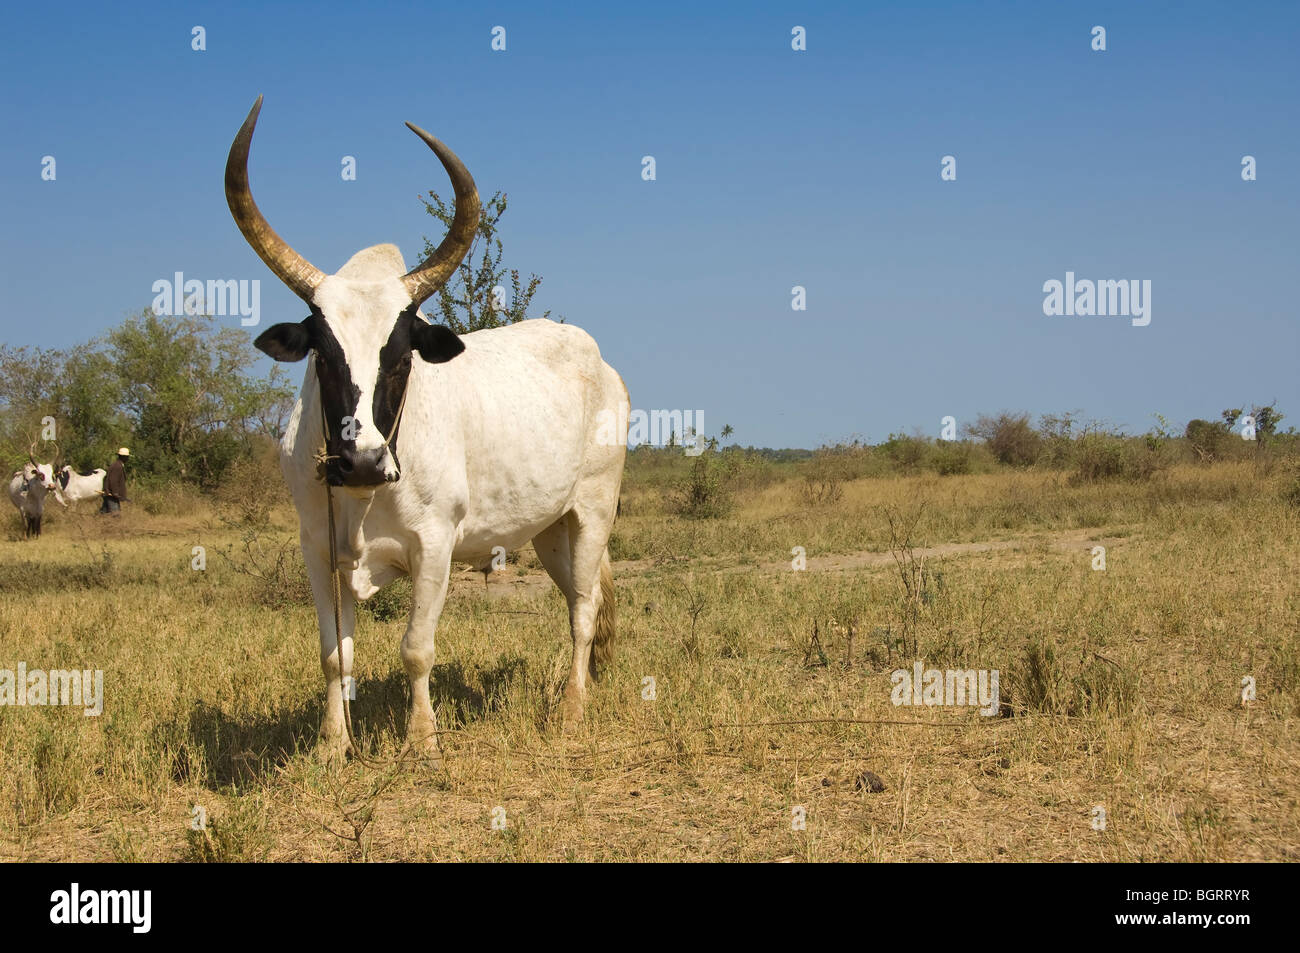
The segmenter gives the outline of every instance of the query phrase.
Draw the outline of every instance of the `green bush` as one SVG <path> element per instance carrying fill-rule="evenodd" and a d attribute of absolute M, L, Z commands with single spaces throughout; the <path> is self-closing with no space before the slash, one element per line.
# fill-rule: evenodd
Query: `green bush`
<path fill-rule="evenodd" d="M 984 440 L 994 457 L 1001 463 L 1008 466 L 1025 467 L 1033 465 L 1038 459 L 1043 447 L 1043 437 L 1030 425 L 1030 416 L 1026 413 L 1015 414 L 1004 412 L 995 416 L 980 415 L 975 425 L 969 428 L 972 434 Z"/>
<path fill-rule="evenodd" d="M 366 600 L 357 604 L 357 608 L 379 622 L 384 622 L 407 617 L 410 612 L 413 590 L 409 577 L 402 577 L 381 588 Z"/>
<path fill-rule="evenodd" d="M 1199 460 L 1207 463 L 1222 459 L 1226 456 L 1232 436 L 1231 432 L 1222 424 L 1200 419 L 1195 419 L 1188 422 L 1185 432 L 1185 438 Z"/>
<path fill-rule="evenodd" d="M 974 446 L 968 441 L 938 441 L 930 461 L 936 473 L 943 475 L 961 475 L 973 472 Z"/>
<path fill-rule="evenodd" d="M 1148 448 L 1143 440 L 1102 432 L 1090 432 L 1082 435 L 1075 441 L 1073 449 L 1074 481 L 1079 482 L 1092 482 L 1106 480 L 1122 480 L 1143 481 L 1151 478 L 1164 465 L 1161 456 Z"/>
<path fill-rule="evenodd" d="M 914 472 L 925 465 L 930 455 L 931 447 L 928 441 L 922 437 L 908 436 L 900 433 L 890 435 L 887 441 L 880 445 L 880 449 L 897 469 L 906 473 Z"/>
<path fill-rule="evenodd" d="M 678 514 L 691 519 L 709 519 L 722 517 L 730 511 L 732 504 L 732 495 L 725 479 L 726 471 L 714 452 L 708 452 L 694 458 L 687 474 L 673 485 L 670 495 L 674 508 Z"/>

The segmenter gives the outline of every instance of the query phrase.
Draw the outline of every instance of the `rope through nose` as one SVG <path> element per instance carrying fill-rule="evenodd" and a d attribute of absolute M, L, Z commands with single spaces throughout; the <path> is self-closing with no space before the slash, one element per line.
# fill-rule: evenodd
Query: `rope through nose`
<path fill-rule="evenodd" d="M 331 596 L 340 679 L 339 680 L 344 725 L 350 748 L 354 757 L 363 764 L 373 768 L 388 764 L 400 764 L 406 757 L 407 751 L 396 761 L 379 761 L 366 757 L 355 737 L 347 688 L 350 675 L 345 675 L 344 653 L 341 620 L 342 580 L 339 568 L 337 530 L 331 487 L 327 478 L 323 480 L 327 502 Z M 323 476 L 326 462 L 339 457 L 328 453 L 329 427 L 324 408 L 323 394 L 318 389 L 318 397 L 320 401 L 324 443 L 316 453 L 315 458 Z M 386 451 L 396 431 L 406 400 L 405 388 L 393 429 L 383 446 Z"/>
<path fill-rule="evenodd" d="M 323 435 L 323 443 L 313 456 L 318 470 L 318 476 L 327 481 L 324 469 L 328 461 L 340 459 L 339 455 L 328 454 L 329 427 L 324 407 L 323 393 L 318 392 L 320 405 Z M 409 389 L 410 378 L 408 374 L 393 424 L 388 435 L 381 445 L 380 450 L 391 454 L 400 479 L 401 474 L 400 467 L 397 467 L 397 458 L 390 447 L 403 417 Z"/>

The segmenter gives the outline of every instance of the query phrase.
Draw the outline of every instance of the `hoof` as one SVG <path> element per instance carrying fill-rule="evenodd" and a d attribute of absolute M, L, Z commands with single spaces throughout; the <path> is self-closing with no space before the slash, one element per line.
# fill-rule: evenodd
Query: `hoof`
<path fill-rule="evenodd" d="M 575 733 L 583 721 L 583 708 L 582 704 L 566 698 L 560 709 L 562 732 L 567 735 Z"/>
<path fill-rule="evenodd" d="M 407 741 L 403 751 L 403 757 L 425 762 L 435 769 L 442 768 L 442 754 L 436 729 L 430 724 L 425 722 L 414 725 L 408 725 Z"/>
<path fill-rule="evenodd" d="M 444 766 L 441 750 L 435 748 L 430 750 L 421 746 L 414 746 L 408 745 L 404 748 L 401 756 L 402 760 L 417 764 L 430 771 L 435 772 L 443 771 Z"/>

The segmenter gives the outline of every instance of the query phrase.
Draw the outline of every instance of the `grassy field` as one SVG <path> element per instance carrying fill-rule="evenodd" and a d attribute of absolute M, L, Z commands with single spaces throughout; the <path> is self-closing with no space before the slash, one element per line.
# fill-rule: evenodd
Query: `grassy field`
<path fill-rule="evenodd" d="M 529 551 L 488 580 L 459 566 L 439 630 L 433 692 L 447 758 L 442 773 L 414 763 L 328 765 L 312 755 L 323 704 L 315 619 L 300 569 L 293 509 L 277 504 L 266 523 L 241 524 L 237 508 L 184 499 L 130 507 L 122 520 L 55 514 L 40 542 L 20 542 L 12 511 L 0 547 L 0 669 L 103 669 L 106 700 L 99 718 L 68 707 L 0 707 L 0 859 L 41 860 L 1210 860 L 1300 860 L 1300 510 L 1284 501 L 1284 477 L 1241 463 L 1173 467 L 1144 482 L 1073 483 L 1062 473 L 1025 472 L 856 479 L 820 506 L 791 478 L 739 493 L 728 517 L 693 521 L 673 515 L 661 486 L 629 486 L 613 543 L 620 629 L 616 663 L 593 692 L 581 730 L 563 737 L 553 722 L 570 653 L 564 603 Z M 408 584 L 384 589 L 358 618 L 355 720 L 360 741 L 379 760 L 398 759 L 407 690 L 398 653 Z M 991 718 L 969 707 L 893 706 L 891 672 L 925 667 L 999 670 L 1001 711 Z M 206 570 L 192 569 L 193 546 L 205 547 Z M 1094 569 L 1094 545 L 1105 546 L 1105 570 Z M 1254 678 L 1255 698 L 1242 700 L 1244 677 Z"/>

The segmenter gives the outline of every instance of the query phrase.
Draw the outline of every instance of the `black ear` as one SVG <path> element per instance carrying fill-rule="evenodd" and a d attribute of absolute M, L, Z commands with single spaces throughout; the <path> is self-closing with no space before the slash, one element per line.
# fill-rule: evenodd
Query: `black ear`
<path fill-rule="evenodd" d="M 296 362 L 304 359 L 311 348 L 310 334 L 304 321 L 299 323 L 279 323 L 269 328 L 256 338 L 254 346 L 277 361 L 288 362 Z"/>
<path fill-rule="evenodd" d="M 433 364 L 447 362 L 465 350 L 464 344 L 456 334 L 444 325 L 426 323 L 417 317 L 412 324 L 411 333 L 412 349 L 418 352 L 424 361 Z"/>

